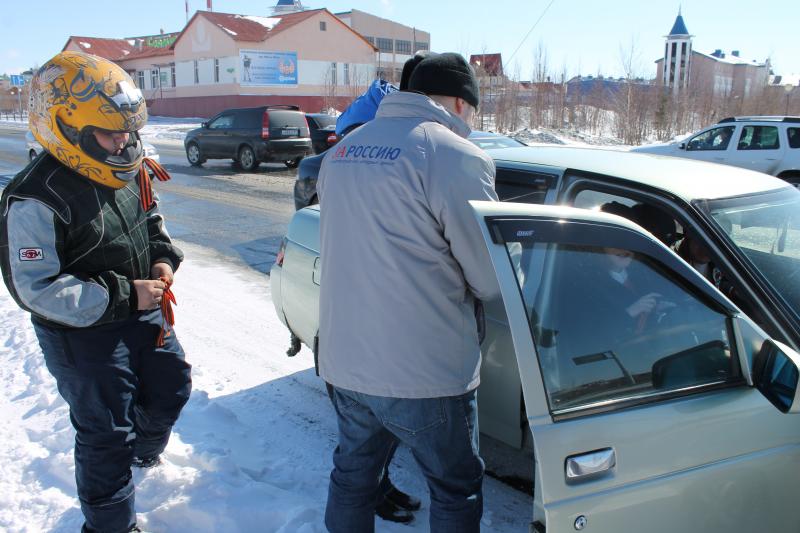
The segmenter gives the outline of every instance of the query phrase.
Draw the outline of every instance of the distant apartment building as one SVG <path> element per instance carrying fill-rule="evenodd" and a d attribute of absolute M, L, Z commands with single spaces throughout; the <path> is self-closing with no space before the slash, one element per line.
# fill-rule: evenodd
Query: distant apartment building
<path fill-rule="evenodd" d="M 737 49 L 728 54 L 719 49 L 709 54 L 703 53 L 693 49 L 692 36 L 689 32 L 680 11 L 669 34 L 665 38 L 664 55 L 656 61 L 657 67 L 656 83 L 670 88 L 674 95 L 686 90 L 696 93 L 703 90 L 710 90 L 713 95 L 726 97 L 735 96 L 746 98 L 763 90 L 769 79 L 770 65 L 768 61 L 745 60 Z"/>
<path fill-rule="evenodd" d="M 336 14 L 343 22 L 360 34 L 378 49 L 376 73 L 379 78 L 399 84 L 403 65 L 410 58 L 419 50 L 430 50 L 431 37 L 429 33 L 418 28 L 408 26 L 361 11 L 354 9 L 349 11 Z"/>

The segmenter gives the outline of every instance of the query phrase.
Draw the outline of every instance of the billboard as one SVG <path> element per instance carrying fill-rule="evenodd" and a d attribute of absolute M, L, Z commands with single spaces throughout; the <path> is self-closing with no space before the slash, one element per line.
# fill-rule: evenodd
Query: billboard
<path fill-rule="evenodd" d="M 240 60 L 240 86 L 264 86 L 277 85 L 286 86 L 297 85 L 298 73 L 297 52 L 274 52 L 259 50 L 239 50 Z"/>

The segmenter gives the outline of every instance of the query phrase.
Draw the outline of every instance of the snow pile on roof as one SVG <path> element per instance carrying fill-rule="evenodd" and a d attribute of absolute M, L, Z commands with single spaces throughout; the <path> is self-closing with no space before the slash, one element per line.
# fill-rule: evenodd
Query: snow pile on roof
<path fill-rule="evenodd" d="M 235 36 L 238 35 L 237 32 L 234 31 L 227 28 L 223 26 L 218 26 L 222 29 L 231 35 Z"/>
<path fill-rule="evenodd" d="M 86 42 L 82 42 L 82 41 L 78 43 L 83 47 L 87 49 L 89 49 L 91 48 L 91 44 Z"/>
<path fill-rule="evenodd" d="M 252 16 L 242 16 L 240 17 L 260 24 L 269 30 L 272 30 L 281 20 L 281 18 L 270 17 Z"/>

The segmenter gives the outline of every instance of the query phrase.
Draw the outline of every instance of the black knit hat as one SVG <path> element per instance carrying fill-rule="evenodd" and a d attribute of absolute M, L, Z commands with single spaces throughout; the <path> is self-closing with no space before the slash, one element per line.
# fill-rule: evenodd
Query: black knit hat
<path fill-rule="evenodd" d="M 430 57 L 437 56 L 437 53 L 425 50 L 418 50 L 414 56 L 406 61 L 403 67 L 399 89 L 402 91 L 407 91 L 411 75 L 415 67 L 424 59 Z"/>
<path fill-rule="evenodd" d="M 444 53 L 423 59 L 413 70 L 409 82 L 409 90 L 416 91 L 429 95 L 436 95 L 460 97 L 476 108 L 479 106 L 479 89 L 476 77 L 472 68 L 460 54 L 454 53 Z"/>

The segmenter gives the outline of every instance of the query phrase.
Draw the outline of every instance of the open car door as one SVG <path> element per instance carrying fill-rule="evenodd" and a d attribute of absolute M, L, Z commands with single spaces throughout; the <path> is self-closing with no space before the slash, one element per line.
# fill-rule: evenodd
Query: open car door
<path fill-rule="evenodd" d="M 797 532 L 800 527 L 795 509 L 800 487 L 800 418 L 791 415 L 800 410 L 797 386 L 800 355 L 772 340 L 690 266 L 644 230 L 626 219 L 603 213 L 564 207 L 472 202 L 498 278 L 511 332 L 535 454 L 533 531 L 615 533 L 629 531 L 718 533 L 737 531 Z"/>

